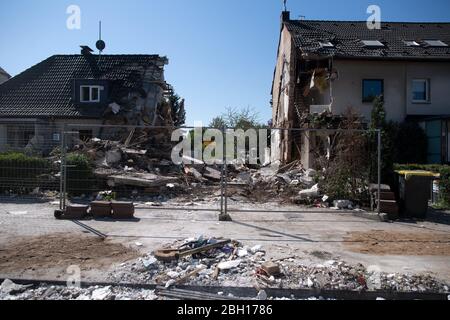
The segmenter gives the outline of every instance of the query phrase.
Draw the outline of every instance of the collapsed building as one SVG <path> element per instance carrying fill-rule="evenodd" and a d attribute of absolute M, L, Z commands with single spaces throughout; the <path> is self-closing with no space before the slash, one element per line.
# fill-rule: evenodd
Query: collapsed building
<path fill-rule="evenodd" d="M 54 55 L 12 78 L 0 86 L 0 151 L 28 148 L 46 153 L 61 144 L 61 133 L 65 124 L 70 124 L 70 132 L 77 132 L 77 138 L 86 141 L 94 137 L 103 138 L 113 130 L 103 130 L 101 125 L 136 126 L 173 126 L 170 104 L 168 97 L 172 92 L 171 86 L 164 79 L 164 66 L 168 64 L 168 58 L 157 55 L 94 55 L 89 47 L 83 46 L 80 55 Z"/>
<path fill-rule="evenodd" d="M 383 22 L 380 29 L 369 29 L 366 22 L 340 21 L 291 20 L 289 11 L 284 11 L 282 17 L 277 62 L 275 68 L 272 89 L 272 123 L 275 128 L 298 128 L 307 129 L 316 128 L 310 119 L 321 115 L 328 122 L 338 121 L 350 107 L 355 111 L 363 125 L 370 122 L 373 103 L 376 97 L 383 96 L 387 119 L 398 122 L 407 121 L 417 121 L 425 130 L 429 141 L 428 163 L 450 163 L 450 106 L 446 97 L 450 82 L 450 23 L 427 23 Z M 300 159 L 305 169 L 314 166 L 316 148 L 326 148 L 329 141 L 329 133 L 280 130 L 272 130 L 272 161 L 280 161 L 286 163 Z"/>

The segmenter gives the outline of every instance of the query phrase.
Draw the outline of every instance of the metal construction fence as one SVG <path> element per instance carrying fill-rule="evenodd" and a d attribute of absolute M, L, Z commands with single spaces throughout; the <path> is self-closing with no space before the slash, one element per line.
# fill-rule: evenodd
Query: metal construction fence
<path fill-rule="evenodd" d="M 377 194 L 373 190 L 380 190 L 381 180 L 381 145 L 380 132 L 360 129 L 318 129 L 252 128 L 246 129 L 185 127 L 181 128 L 163 127 L 85 124 L 63 124 L 58 127 L 16 123 L 0 126 L 0 188 L 3 201 L 35 200 L 58 201 L 62 211 L 68 203 L 88 203 L 94 200 L 106 200 L 129 201 L 139 204 L 138 208 L 165 210 L 194 210 L 216 211 L 226 216 L 229 212 L 245 211 L 239 200 L 243 197 L 250 203 L 262 203 L 276 201 L 292 204 L 322 205 L 333 200 L 349 199 L 362 208 L 370 206 L 370 198 Z"/>

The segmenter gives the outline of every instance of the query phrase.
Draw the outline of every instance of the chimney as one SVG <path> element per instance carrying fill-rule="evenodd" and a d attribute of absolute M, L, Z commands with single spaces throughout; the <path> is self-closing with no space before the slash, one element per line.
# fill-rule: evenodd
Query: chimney
<path fill-rule="evenodd" d="M 290 11 L 283 11 L 281 17 L 281 21 L 282 23 L 286 22 L 290 20 Z"/>
<path fill-rule="evenodd" d="M 93 51 L 90 47 L 86 46 L 80 46 L 81 48 L 81 54 L 87 56 L 87 55 L 91 55 Z"/>

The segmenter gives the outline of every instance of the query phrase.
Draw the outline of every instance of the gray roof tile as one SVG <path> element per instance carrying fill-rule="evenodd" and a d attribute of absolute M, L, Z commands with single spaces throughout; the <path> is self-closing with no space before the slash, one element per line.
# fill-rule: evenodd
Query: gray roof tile
<path fill-rule="evenodd" d="M 338 21 L 292 20 L 285 23 L 293 38 L 294 44 L 304 52 L 322 55 L 331 55 L 344 58 L 370 58 L 393 59 L 433 59 L 450 60 L 450 27 L 450 23 L 415 23 L 393 22 L 383 22 L 381 30 L 372 30 L 368 29 L 365 21 Z M 365 47 L 361 40 L 377 40 L 383 43 L 386 47 L 378 48 L 371 48 Z M 449 47 L 428 47 L 424 45 L 423 40 L 440 40 L 446 43 Z M 336 46 L 333 48 L 321 48 L 319 41 L 330 41 Z M 422 45 L 419 47 L 410 47 L 405 44 L 404 40 L 414 40 Z"/>
<path fill-rule="evenodd" d="M 137 88 L 141 86 L 145 70 L 149 67 L 159 63 L 165 59 L 157 55 L 102 55 L 98 63 L 98 55 L 85 56 L 81 55 L 54 55 L 12 78 L 0 86 L 0 117 L 51 117 L 96 118 L 100 116 L 103 111 L 98 108 L 83 108 L 76 105 L 72 100 L 72 87 L 74 79 L 99 79 L 111 81 L 111 95 L 112 99 L 122 88 Z"/>

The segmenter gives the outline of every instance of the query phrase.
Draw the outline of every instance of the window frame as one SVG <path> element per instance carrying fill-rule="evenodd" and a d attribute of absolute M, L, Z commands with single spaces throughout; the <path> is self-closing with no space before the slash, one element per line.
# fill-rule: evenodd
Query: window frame
<path fill-rule="evenodd" d="M 362 103 L 373 103 L 377 96 L 372 100 L 369 100 L 365 99 L 364 92 L 364 83 L 367 81 L 380 81 L 381 83 L 381 92 L 380 96 L 382 96 L 384 102 L 384 87 L 385 89 L 384 83 L 384 79 L 375 79 L 363 78 L 362 81 L 361 86 L 362 84 Z"/>
<path fill-rule="evenodd" d="M 101 100 L 101 91 L 103 88 L 103 86 L 97 85 L 80 85 L 80 102 L 83 103 L 99 103 Z M 83 89 L 85 88 L 89 88 L 89 100 L 84 100 L 83 97 Z M 93 89 L 97 89 L 98 91 L 98 95 L 97 99 L 93 100 L 92 98 L 93 94 Z"/>
<path fill-rule="evenodd" d="M 411 98 L 412 103 L 417 104 L 428 104 L 431 102 L 430 87 L 430 79 L 422 78 L 413 78 L 411 82 L 411 93 L 412 97 Z M 426 99 L 424 100 L 416 100 L 414 97 L 414 82 L 418 82 L 419 81 L 424 82 L 426 86 L 425 89 Z"/>

